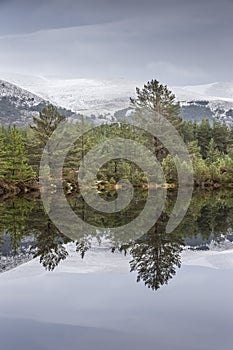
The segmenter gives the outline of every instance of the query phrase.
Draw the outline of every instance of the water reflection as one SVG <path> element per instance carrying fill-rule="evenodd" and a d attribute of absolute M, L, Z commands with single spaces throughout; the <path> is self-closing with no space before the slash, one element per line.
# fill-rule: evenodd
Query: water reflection
<path fill-rule="evenodd" d="M 95 229 L 91 232 L 83 232 L 74 243 L 78 254 L 85 259 L 85 253 L 91 248 L 93 237 L 100 243 L 107 240 L 113 253 L 117 251 L 123 254 L 130 254 L 130 270 L 137 272 L 137 281 L 143 281 L 146 286 L 155 290 L 159 289 L 162 285 L 167 284 L 181 264 L 181 253 L 185 246 L 189 246 L 193 249 L 207 249 L 210 241 L 220 242 L 226 239 L 232 240 L 233 214 L 233 190 L 219 190 L 212 192 L 200 192 L 193 195 L 192 201 L 189 209 L 181 224 L 170 234 L 164 232 L 176 198 L 176 193 L 170 193 L 163 212 L 156 224 L 145 234 L 139 238 L 133 239 L 124 234 L 115 236 L 113 230 L 104 228 L 114 226 L 117 222 L 119 226 L 128 222 L 137 215 L 144 207 L 147 196 L 145 191 L 138 191 L 126 211 L 104 216 L 100 213 L 93 213 L 90 207 L 86 205 L 82 197 L 78 195 L 68 197 L 69 202 L 75 213 L 85 220 L 97 226 L 102 226 L 102 230 Z M 39 257 L 41 264 L 48 270 L 53 270 L 61 261 L 66 259 L 69 254 L 66 243 L 73 241 L 55 227 L 44 211 L 41 201 L 37 198 L 21 198 L 16 197 L 6 200 L 2 198 L 0 202 L 0 213 L 1 217 L 0 228 L 0 247 L 1 251 L 0 264 L 0 269 L 4 270 L 8 262 L 14 260 L 16 265 L 24 261 L 26 256 Z M 110 200 L 116 196 L 115 192 L 102 193 L 103 199 Z"/>
<path fill-rule="evenodd" d="M 177 267 L 181 267 L 180 254 L 184 245 L 183 239 L 178 235 L 165 233 L 165 229 L 167 222 L 169 216 L 162 214 L 161 219 L 152 228 L 148 233 L 139 239 L 132 243 L 121 247 L 120 250 L 126 252 L 128 251 L 132 258 L 130 265 L 131 271 L 137 271 L 137 280 L 138 282 L 142 280 L 146 286 L 155 290 L 159 289 L 161 285 L 165 284 L 175 275 Z"/>

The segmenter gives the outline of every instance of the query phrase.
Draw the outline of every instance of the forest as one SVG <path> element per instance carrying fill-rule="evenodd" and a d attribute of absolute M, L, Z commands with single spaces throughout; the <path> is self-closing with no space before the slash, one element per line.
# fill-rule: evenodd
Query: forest
<path fill-rule="evenodd" d="M 145 108 L 152 113 L 160 113 L 175 127 L 186 145 L 193 165 L 195 186 L 203 188 L 231 187 L 233 183 L 232 179 L 233 171 L 233 125 L 228 125 L 221 123 L 216 119 L 211 123 L 204 117 L 200 123 L 182 120 L 179 114 L 180 107 L 174 95 L 166 86 L 161 84 L 156 80 L 150 80 L 142 89 L 136 88 L 136 97 L 131 99 L 132 112 L 130 118 L 132 122 L 136 118 L 140 118 L 141 113 Z M 42 109 L 38 117 L 33 117 L 33 124 L 24 128 L 20 129 L 14 125 L 10 127 L 0 127 L 0 193 L 15 192 L 38 190 L 38 180 L 41 156 L 47 142 L 54 131 L 60 123 L 66 120 L 53 105 L 48 105 Z M 97 144 L 116 137 L 133 140 L 146 146 L 158 160 L 162 167 L 167 184 L 176 187 L 178 181 L 175 161 L 164 145 L 152 135 L 139 128 L 133 126 L 133 122 L 127 123 L 127 119 L 120 122 L 107 123 L 99 126 L 91 125 L 90 131 L 83 133 L 81 137 L 77 139 L 67 155 L 63 169 L 64 188 L 73 191 L 78 191 L 77 174 L 86 154 Z M 98 180 L 104 184 L 109 184 L 113 186 L 121 179 L 128 179 L 135 187 L 142 187 L 147 185 L 147 175 L 133 162 L 119 157 L 108 162 L 99 169 Z M 71 122 L 73 128 L 84 130 L 85 123 L 91 123 L 83 117 L 78 121 Z M 85 175 L 88 183 L 88 168 Z M 151 123 L 155 122 L 152 117 Z"/>

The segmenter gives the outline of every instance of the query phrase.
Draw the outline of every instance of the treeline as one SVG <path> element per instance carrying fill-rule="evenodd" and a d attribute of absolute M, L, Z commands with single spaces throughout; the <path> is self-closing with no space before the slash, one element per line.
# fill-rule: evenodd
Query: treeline
<path fill-rule="evenodd" d="M 203 119 L 200 124 L 192 121 L 187 122 L 183 121 L 182 128 L 180 132 L 187 146 L 193 164 L 194 174 L 194 178 L 196 185 L 200 186 L 202 185 L 233 184 L 233 126 L 228 126 L 224 123 L 221 124 L 218 120 L 213 120 L 211 125 L 207 119 Z M 177 181 L 177 176 L 175 164 L 173 159 L 169 154 L 161 161 L 166 175 L 167 181 L 172 183 Z"/>
<path fill-rule="evenodd" d="M 143 118 L 143 112 L 146 108 L 152 116 L 148 123 L 158 123 L 158 119 L 152 117 L 157 113 L 163 115 L 177 130 L 186 144 L 193 163 L 195 185 L 200 186 L 217 186 L 221 184 L 228 185 L 232 184 L 233 166 L 233 127 L 215 120 L 210 124 L 208 120 L 203 119 L 200 124 L 195 122 L 182 120 L 179 114 L 180 107 L 171 91 L 156 80 L 151 80 L 141 90 L 136 88 L 136 98 L 131 100 L 131 104 L 134 109 L 132 119 Z M 38 182 L 41 155 L 49 138 L 60 123 L 66 120 L 65 116 L 60 115 L 55 106 L 49 105 L 41 110 L 39 117 L 33 117 L 33 125 L 20 129 L 15 126 L 8 128 L 0 127 L 0 172 L 1 182 L 8 181 L 27 181 L 31 179 Z M 66 188 L 77 189 L 77 176 L 80 165 L 84 165 L 85 155 L 95 146 L 116 137 L 120 137 L 126 140 L 130 139 L 145 145 L 160 162 L 163 168 L 167 183 L 177 184 L 177 172 L 174 160 L 160 140 L 141 129 L 123 122 L 110 124 L 107 123 L 96 128 L 88 122 L 89 131 L 85 132 L 87 123 L 83 117 L 78 121 L 70 124 L 73 128 L 77 128 L 82 136 L 77 139 L 67 155 L 63 169 L 64 181 Z M 135 149 L 135 162 L 120 159 L 121 155 L 105 164 L 99 169 L 98 180 L 106 183 L 115 184 L 121 179 L 127 179 L 136 186 L 147 185 L 147 174 L 137 166 L 137 157 L 142 156 Z M 104 152 L 111 153 L 111 142 L 105 146 Z M 85 175 L 87 183 L 89 175 L 87 168 Z M 67 148 L 65 142 L 58 147 Z M 150 172 L 150 163 L 146 170 Z"/>
<path fill-rule="evenodd" d="M 7 129 L 3 127 L 0 128 L 0 176 L 6 179 L 11 180 L 25 180 L 35 176 L 35 173 L 32 168 L 29 164 L 29 160 L 26 154 L 25 145 L 23 138 L 23 131 L 18 129 L 15 125 L 11 128 Z"/>
<path fill-rule="evenodd" d="M 174 94 L 165 86 L 161 84 L 156 80 L 152 80 L 144 85 L 142 89 L 136 88 L 136 98 L 131 100 L 132 104 L 138 112 L 139 118 L 144 108 L 151 113 L 152 117 L 150 122 L 153 123 L 153 113 L 157 113 L 165 117 L 177 130 L 187 146 L 193 165 L 194 175 L 194 179 L 196 186 L 210 186 L 229 185 L 233 183 L 232 179 L 233 171 L 233 126 L 228 126 L 224 123 L 221 124 L 218 120 L 213 120 L 211 126 L 208 120 L 203 118 L 200 124 L 192 121 L 183 121 L 179 114 L 180 110 L 179 102 L 177 102 Z M 159 140 L 149 137 L 149 145 L 154 153 L 161 163 L 168 183 L 178 184 L 176 166 L 173 158 Z M 183 165 L 184 172 L 187 165 L 183 161 Z M 158 118 L 154 118 L 154 122 L 158 124 Z"/>

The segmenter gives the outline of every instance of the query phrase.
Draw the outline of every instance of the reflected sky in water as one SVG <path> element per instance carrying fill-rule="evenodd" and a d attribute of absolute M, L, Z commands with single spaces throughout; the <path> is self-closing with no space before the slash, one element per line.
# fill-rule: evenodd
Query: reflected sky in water
<path fill-rule="evenodd" d="M 165 350 L 175 349 L 180 350 L 218 350 L 222 348 L 226 350 L 232 349 L 233 336 L 231 330 L 233 318 L 232 310 L 233 306 L 232 295 L 233 283 L 228 271 L 197 267 L 182 267 L 177 273 L 176 278 L 171 281 L 167 287 L 163 287 L 156 293 L 135 282 L 135 274 L 81 274 L 58 272 L 48 273 L 29 262 L 33 275 L 21 267 L 1 275 L 0 294 L 0 332 L 1 340 L 5 345 L 4 349 L 33 349 L 37 350 L 46 349 L 58 350 L 69 349 L 94 349 L 109 350 L 123 348 L 130 350 L 143 348 Z M 14 337 L 11 336 L 13 330 Z"/>
<path fill-rule="evenodd" d="M 42 204 L 38 198 L 13 198 L 0 201 L 0 236 L 1 252 L 0 265 L 2 273 L 0 277 L 0 337 L 5 350 L 42 350 L 86 349 L 115 350 L 121 349 L 134 350 L 140 349 L 179 350 L 232 350 L 233 337 L 231 327 L 233 320 L 233 302 L 232 298 L 233 284 L 233 270 L 227 265 L 231 258 L 233 215 L 233 191 L 221 191 L 195 193 L 187 215 L 177 229 L 171 234 L 165 234 L 165 227 L 175 200 L 175 193 L 171 193 L 167 199 L 163 213 L 158 221 L 148 233 L 135 240 L 126 240 L 124 236 L 114 236 L 110 230 L 84 232 L 78 241 L 73 241 L 59 232 L 44 212 Z M 182 255 L 187 251 L 201 258 L 210 253 L 213 261 L 213 249 L 220 251 L 218 258 L 219 269 L 197 266 L 182 265 Z M 136 195 L 132 208 L 128 208 L 127 214 L 118 216 L 119 223 L 124 223 L 140 211 L 146 198 L 145 193 L 140 193 Z M 90 221 L 93 217 L 80 196 L 69 196 L 69 201 L 75 212 L 83 218 Z M 117 221 L 117 217 L 99 217 L 95 219 L 104 227 Z M 114 197 L 115 193 L 106 193 L 102 196 Z"/>
<path fill-rule="evenodd" d="M 172 192 L 168 196 L 164 210 L 156 224 L 146 233 L 133 239 L 132 232 L 129 236 L 123 229 L 122 234 L 115 235 L 109 227 L 124 225 L 137 216 L 144 207 L 147 197 L 146 191 L 137 191 L 133 200 L 124 211 L 111 214 L 93 213 L 93 209 L 88 206 L 80 195 L 69 196 L 68 200 L 75 213 L 87 222 L 94 224 L 98 227 L 91 232 L 79 232 L 78 239 L 74 241 L 60 232 L 51 221 L 45 213 L 41 201 L 37 198 L 13 198 L 0 201 L 0 208 L 1 219 L 0 228 L 0 244 L 1 252 L 0 267 L 3 272 L 35 257 L 39 258 L 41 264 L 47 271 L 53 271 L 61 262 L 66 260 L 70 253 L 67 244 L 73 242 L 73 250 L 84 259 L 90 249 L 95 250 L 96 245 L 105 245 L 109 252 L 120 254 L 128 257 L 129 270 L 136 273 L 136 280 L 151 289 L 157 290 L 163 285 L 167 284 L 176 274 L 178 269 L 181 265 L 181 253 L 185 249 L 208 251 L 213 245 L 231 248 L 233 219 L 233 191 L 223 191 L 206 192 L 194 193 L 189 210 L 180 225 L 171 233 L 165 233 L 166 226 L 176 198 L 176 194 Z M 112 200 L 117 193 L 113 192 L 105 192 L 101 194 L 105 200 Z M 97 228 L 101 226 L 101 230 Z"/>

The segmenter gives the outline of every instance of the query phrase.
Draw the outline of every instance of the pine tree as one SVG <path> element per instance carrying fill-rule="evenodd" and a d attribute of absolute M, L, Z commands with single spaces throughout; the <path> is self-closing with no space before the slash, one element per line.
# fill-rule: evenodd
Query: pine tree
<path fill-rule="evenodd" d="M 35 174 L 32 169 L 28 164 L 28 160 L 26 157 L 22 138 L 19 131 L 15 125 L 14 125 L 12 129 L 10 130 L 9 135 L 9 141 L 6 148 L 6 152 L 7 160 L 5 168 L 5 174 L 6 178 L 11 179 L 24 180 L 34 176 Z"/>
<path fill-rule="evenodd" d="M 179 104 L 175 100 L 175 95 L 170 91 L 166 85 L 162 85 L 156 80 L 151 80 L 150 82 L 146 83 L 142 89 L 136 88 L 136 98 L 130 98 L 132 106 L 136 108 L 140 112 L 145 108 L 149 111 L 153 113 L 161 115 L 167 119 L 177 130 L 178 132 L 182 132 L 182 120 L 179 114 L 180 108 Z M 161 143 L 157 138 L 153 137 L 154 151 L 156 156 L 160 159 L 164 158 L 167 153 L 164 147 Z M 158 121 L 157 116 L 155 119 L 157 124 Z"/>
<path fill-rule="evenodd" d="M 30 143 L 29 142 L 27 148 L 28 154 L 32 155 L 30 158 L 30 163 L 33 167 L 34 170 L 38 171 L 40 161 L 43 150 L 47 142 L 52 134 L 58 126 L 60 122 L 64 121 L 66 119 L 64 116 L 60 115 L 56 107 L 52 105 L 47 105 L 49 106 L 44 107 L 40 113 L 39 117 L 34 117 L 33 120 L 34 125 L 30 126 L 33 131 L 33 136 Z"/>
<path fill-rule="evenodd" d="M 0 176 L 4 176 L 5 174 L 7 162 L 6 142 L 5 136 L 3 131 L 5 130 L 1 129 L 0 132 Z"/>
<path fill-rule="evenodd" d="M 198 145 L 200 146 L 201 150 L 202 157 L 205 159 L 207 157 L 207 153 L 209 148 L 209 144 L 212 136 L 212 131 L 208 120 L 207 119 L 203 119 L 198 127 L 197 134 Z"/>
<path fill-rule="evenodd" d="M 217 149 L 216 143 L 215 143 L 213 138 L 211 138 L 209 145 L 209 149 L 207 153 L 206 163 L 208 166 L 212 165 L 217 162 L 218 162 L 221 156 L 221 152 Z"/>
<path fill-rule="evenodd" d="M 191 142 L 196 140 L 197 134 L 196 136 L 197 130 L 197 123 L 192 121 L 184 121 L 183 124 L 183 132 L 184 142 L 186 143 Z"/>
<path fill-rule="evenodd" d="M 209 144 L 209 148 L 207 153 L 207 157 L 205 161 L 206 164 L 208 168 L 210 176 L 210 179 L 215 182 L 219 182 L 220 180 L 219 166 L 220 164 L 221 152 L 218 150 L 213 138 L 212 137 Z"/>
<path fill-rule="evenodd" d="M 208 179 L 209 175 L 207 166 L 201 155 L 200 148 L 198 145 L 198 143 L 196 139 L 195 141 L 189 142 L 187 145 L 188 150 L 192 161 L 194 173 L 194 179 L 196 184 L 201 185 L 205 182 L 205 179 Z"/>
<path fill-rule="evenodd" d="M 33 121 L 35 125 L 30 127 L 34 130 L 36 138 L 42 147 L 46 144 L 49 138 L 52 134 L 59 124 L 61 122 L 65 120 L 64 116 L 60 115 L 56 107 L 52 105 L 47 105 L 49 106 L 44 107 L 40 113 L 39 117 L 35 117 L 34 116 Z"/>
<path fill-rule="evenodd" d="M 225 123 L 223 123 L 221 124 L 218 120 L 214 120 L 213 123 L 213 128 L 212 136 L 218 150 L 223 153 L 226 153 L 227 149 L 228 139 L 228 129 Z"/>
<path fill-rule="evenodd" d="M 156 80 L 151 80 L 150 82 L 146 83 L 142 89 L 136 88 L 136 93 L 137 95 L 136 99 L 130 98 L 132 105 L 138 108 L 147 108 L 152 111 L 154 111 L 160 114 L 169 120 L 174 126 L 180 128 L 182 120 L 179 115 L 180 108 L 179 103 L 175 101 L 175 95 L 170 91 L 166 85 L 162 85 Z"/>
<path fill-rule="evenodd" d="M 233 160 L 233 145 L 229 145 L 227 148 L 227 153 L 229 157 Z"/>
<path fill-rule="evenodd" d="M 176 165 L 173 158 L 169 153 L 162 161 L 162 167 L 166 178 L 166 182 L 169 183 L 175 183 L 177 180 L 177 174 Z"/>

